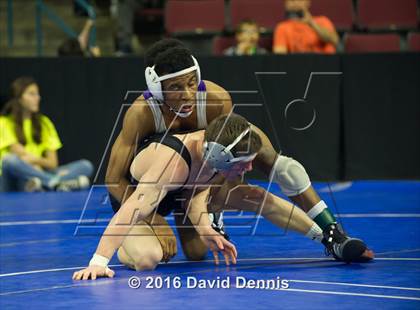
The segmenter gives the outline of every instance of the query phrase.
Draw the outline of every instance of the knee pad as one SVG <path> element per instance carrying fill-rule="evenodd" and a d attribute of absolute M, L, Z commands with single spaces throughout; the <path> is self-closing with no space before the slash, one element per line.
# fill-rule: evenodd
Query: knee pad
<path fill-rule="evenodd" d="M 293 159 L 282 155 L 278 155 L 277 159 L 272 169 L 270 180 L 274 181 L 278 183 L 283 193 L 288 196 L 295 196 L 300 194 L 309 188 L 311 184 L 309 177 L 305 169 L 300 163 Z"/>

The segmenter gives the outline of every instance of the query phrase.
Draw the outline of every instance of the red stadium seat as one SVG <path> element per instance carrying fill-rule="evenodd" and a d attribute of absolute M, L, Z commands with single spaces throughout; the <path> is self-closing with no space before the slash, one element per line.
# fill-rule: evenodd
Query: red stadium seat
<path fill-rule="evenodd" d="M 272 36 L 261 36 L 259 40 L 259 46 L 264 48 L 270 53 L 272 52 L 273 38 Z"/>
<path fill-rule="evenodd" d="M 314 16 L 325 16 L 329 18 L 333 23 L 337 30 L 350 30 L 353 25 L 353 15 L 354 17 L 353 9 L 352 0 L 312 0 L 311 5 L 310 13 Z"/>
<path fill-rule="evenodd" d="M 231 22 L 231 26 L 234 30 L 242 20 L 247 19 L 251 19 L 255 21 L 259 26 L 263 28 L 262 30 L 264 33 L 264 30 L 272 31 L 275 27 L 280 21 L 284 20 L 284 4 L 282 0 L 230 0 Z"/>
<path fill-rule="evenodd" d="M 236 44 L 236 40 L 234 36 L 216 36 L 213 40 L 213 55 L 223 55 L 223 51 L 228 48 L 235 45 Z M 269 37 L 263 36 L 264 37 L 260 37 L 259 44 L 259 46 L 264 48 L 269 52 L 271 52 L 272 48 L 272 38 L 270 35 Z"/>
<path fill-rule="evenodd" d="M 416 0 L 359 0 L 358 5 L 358 23 L 361 28 L 365 28 L 373 30 L 382 29 L 390 30 L 403 29 L 409 29 L 416 28 L 417 24 L 417 7 Z"/>
<path fill-rule="evenodd" d="M 198 34 L 205 33 L 218 33 L 223 30 L 225 21 L 224 12 L 224 0 L 168 0 L 165 7 L 165 25 L 166 31 L 170 34 L 177 34 L 194 33 Z"/>
<path fill-rule="evenodd" d="M 344 40 L 345 52 L 350 53 L 376 52 L 400 52 L 400 39 L 399 35 L 395 34 L 346 34 Z"/>
<path fill-rule="evenodd" d="M 420 51 L 420 33 L 416 33 L 412 32 L 414 33 L 409 33 L 408 38 L 408 47 L 409 51 Z"/>
<path fill-rule="evenodd" d="M 231 46 L 235 45 L 236 44 L 236 40 L 234 36 L 228 36 L 230 37 L 224 36 L 216 36 L 213 40 L 213 55 L 223 55 L 223 51 Z"/>

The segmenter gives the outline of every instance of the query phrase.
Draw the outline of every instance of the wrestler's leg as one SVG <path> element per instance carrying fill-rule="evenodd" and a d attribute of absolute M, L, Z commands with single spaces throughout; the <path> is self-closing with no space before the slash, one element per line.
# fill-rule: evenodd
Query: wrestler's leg
<path fill-rule="evenodd" d="M 129 234 L 125 239 L 122 245 L 118 251 L 118 257 L 121 263 L 132 269 L 139 270 L 151 270 L 155 268 L 160 261 L 169 261 L 176 253 L 176 239 L 171 228 L 160 214 L 155 214 L 150 216 L 144 221 L 142 221 L 133 226 Z"/>
<path fill-rule="evenodd" d="M 322 232 L 312 220 L 303 211 L 287 201 L 268 192 L 261 187 L 245 184 L 232 183 L 226 182 L 217 190 L 213 191 L 212 201 L 209 205 L 209 211 L 230 210 L 238 210 L 251 211 L 261 215 L 275 225 L 284 229 L 290 229 L 305 235 L 311 234 L 311 238 L 321 241 L 322 237 Z"/>
<path fill-rule="evenodd" d="M 277 182 L 284 193 L 295 203 L 300 206 L 315 223 L 317 223 L 322 230 L 325 238 L 323 242 L 326 247 L 328 252 L 333 254 L 336 259 L 340 256 L 336 254 L 334 248 L 334 243 L 347 244 L 347 248 L 350 249 L 348 257 L 353 261 L 369 261 L 375 257 L 373 251 L 369 250 L 364 242 L 359 239 L 349 237 L 342 229 L 335 217 L 326 204 L 318 195 L 312 186 L 309 177 L 304 168 L 300 163 L 293 159 L 276 153 L 269 140 L 261 130 L 257 129 L 264 142 L 265 147 L 261 151 L 255 162 L 257 167 L 268 175 L 272 180 Z"/>
<path fill-rule="evenodd" d="M 286 201 L 268 192 L 261 188 L 254 186 L 238 184 L 231 184 L 223 184 L 216 196 L 215 202 L 218 209 L 234 209 L 238 210 L 252 211 L 263 216 L 274 224 L 282 228 L 294 230 L 303 234 L 312 239 L 320 241 L 325 245 L 329 253 L 333 254 L 336 259 L 348 262 L 361 262 L 370 260 L 373 256 L 362 241 L 358 239 L 346 237 L 339 233 L 337 229 L 333 229 L 328 233 L 323 232 L 319 226 L 305 213 L 300 209 Z"/>
<path fill-rule="evenodd" d="M 120 262 L 130 268 L 138 271 L 145 270 L 153 270 L 161 260 L 163 256 L 162 248 L 158 240 L 151 227 L 142 221 L 134 226 L 130 231 L 130 234 L 125 239 L 118 251 L 118 257 Z"/>

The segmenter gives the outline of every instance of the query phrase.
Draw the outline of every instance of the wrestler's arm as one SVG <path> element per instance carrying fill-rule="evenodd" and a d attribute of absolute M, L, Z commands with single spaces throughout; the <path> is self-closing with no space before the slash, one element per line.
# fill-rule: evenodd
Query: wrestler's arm
<path fill-rule="evenodd" d="M 199 192 L 191 199 L 190 206 L 188 210 L 188 217 L 200 236 L 201 239 L 212 252 L 217 266 L 219 262 L 218 252 L 221 251 L 225 259 L 226 264 L 229 265 L 230 260 L 236 265 L 237 253 L 236 247 L 212 228 L 208 215 L 207 205 L 210 192 L 210 186 L 207 189 Z"/>
<path fill-rule="evenodd" d="M 256 126 L 252 124 L 252 129 L 260 136 L 262 143 L 262 147 L 258 153 L 256 159 L 255 157 L 254 163 L 257 169 L 264 173 L 268 177 L 269 177 L 273 166 L 275 162 L 278 155 L 272 144 L 270 140 L 264 132 Z"/>
<path fill-rule="evenodd" d="M 208 122 L 210 122 L 215 118 L 221 115 L 231 113 L 233 110 L 233 106 L 231 97 L 229 93 L 225 89 L 218 85 L 214 83 L 209 81 L 205 81 L 208 90 L 207 99 L 208 102 L 207 115 Z M 262 140 L 262 147 L 255 161 L 257 168 L 262 171 L 268 178 L 277 156 L 277 153 L 272 145 L 270 140 L 265 133 L 256 126 L 252 124 L 252 128 L 258 133 Z"/>
<path fill-rule="evenodd" d="M 73 280 L 88 280 L 90 277 L 93 281 L 98 277 L 106 276 L 109 277 L 114 277 L 114 272 L 106 266 L 111 259 L 116 251 L 122 244 L 125 238 L 129 233 L 134 224 L 143 219 L 153 211 L 155 204 L 160 202 L 166 194 L 166 190 L 157 186 L 146 186 L 142 185 L 137 187 L 136 191 L 132 194 L 113 217 L 107 227 L 101 238 L 95 253 L 88 267 L 73 274 Z"/>
<path fill-rule="evenodd" d="M 222 87 L 210 81 L 204 81 L 206 85 L 207 91 L 207 119 L 208 123 L 209 123 L 218 116 L 231 113 L 233 109 L 232 99 L 228 91 L 227 91 Z M 258 133 L 262 140 L 263 144 L 261 151 L 256 158 L 261 162 L 268 164 L 268 170 L 264 168 L 263 172 L 266 172 L 267 176 L 269 175 L 277 154 L 274 148 L 266 134 L 260 129 L 256 126 L 252 125 L 254 130 Z"/>
<path fill-rule="evenodd" d="M 210 81 L 205 81 L 206 86 L 207 90 L 207 120 L 209 124 L 212 120 L 221 115 L 231 113 L 232 109 L 232 100 L 230 95 L 225 89 L 218 85 Z"/>
<path fill-rule="evenodd" d="M 215 231 L 211 228 L 211 224 L 208 216 L 201 216 L 208 213 L 207 208 L 207 201 L 210 190 L 210 187 L 197 193 L 196 193 L 190 202 L 190 206 L 188 212 L 188 216 L 195 228 L 200 235 L 211 234 Z"/>
<path fill-rule="evenodd" d="M 105 182 L 109 191 L 117 200 L 122 202 L 131 195 L 134 190 L 130 185 L 127 175 L 130 164 L 135 154 L 137 142 L 152 133 L 149 115 L 150 111 L 141 103 L 136 103 L 129 108 L 124 118 L 122 129 L 113 145 L 106 173 Z"/>
<path fill-rule="evenodd" d="M 114 272 L 106 266 L 121 245 L 131 229 L 135 224 L 149 216 L 167 194 L 168 188 L 175 189 L 173 184 L 183 184 L 188 176 L 188 166 L 179 155 L 171 151 L 163 151 L 156 158 L 155 164 L 153 164 L 141 178 L 137 187 L 133 194 L 128 198 L 111 220 L 101 238 L 97 248 L 95 254 L 88 267 L 73 274 L 73 280 L 86 280 L 90 278 L 94 280 L 98 276 L 104 276 L 113 277 Z"/>
<path fill-rule="evenodd" d="M 209 123 L 215 118 L 221 115 L 231 113 L 233 109 L 232 99 L 228 91 L 216 84 L 210 81 L 205 81 L 206 86 L 207 90 L 207 119 Z M 254 130 L 259 134 L 262 140 L 263 145 L 261 150 L 258 155 L 255 162 L 260 170 L 265 173 L 268 177 L 271 171 L 271 169 L 276 159 L 277 153 L 271 143 L 269 139 L 264 132 L 254 125 L 252 125 Z"/>
<path fill-rule="evenodd" d="M 136 188 L 134 193 L 129 197 L 119 210 L 113 217 L 106 229 L 100 241 L 95 254 L 97 254 L 111 259 L 116 250 L 120 247 L 125 238 L 134 224 L 144 219 L 151 214 L 154 209 L 166 195 L 167 191 L 165 188 L 158 185 L 141 185 Z"/>
<path fill-rule="evenodd" d="M 225 89 L 218 85 L 210 81 L 205 81 L 207 89 L 207 119 L 209 123 L 215 118 L 221 115 L 231 113 L 233 109 L 232 99 L 229 93 Z M 262 140 L 262 147 L 255 161 L 256 167 L 268 177 L 269 177 L 272 168 L 277 157 L 277 153 L 274 148 L 266 134 L 256 126 L 252 125 L 254 130 L 259 134 Z"/>

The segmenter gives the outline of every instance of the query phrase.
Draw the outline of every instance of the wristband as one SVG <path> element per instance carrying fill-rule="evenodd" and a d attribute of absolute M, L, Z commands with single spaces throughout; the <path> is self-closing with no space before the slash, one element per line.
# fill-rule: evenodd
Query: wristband
<path fill-rule="evenodd" d="M 107 266 L 109 262 L 111 260 L 103 256 L 99 255 L 95 253 L 89 263 L 89 266 L 95 265 L 96 266 L 107 267 Z"/>

